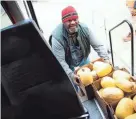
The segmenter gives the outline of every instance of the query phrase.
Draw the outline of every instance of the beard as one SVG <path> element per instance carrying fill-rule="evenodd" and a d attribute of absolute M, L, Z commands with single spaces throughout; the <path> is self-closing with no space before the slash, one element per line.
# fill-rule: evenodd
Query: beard
<path fill-rule="evenodd" d="M 78 28 L 73 28 L 75 29 L 68 29 L 69 33 L 72 34 L 76 32 L 77 32 Z"/>
<path fill-rule="evenodd" d="M 68 32 L 71 34 L 73 34 L 77 32 L 78 30 L 77 24 L 76 26 L 71 26 L 68 28 Z"/>

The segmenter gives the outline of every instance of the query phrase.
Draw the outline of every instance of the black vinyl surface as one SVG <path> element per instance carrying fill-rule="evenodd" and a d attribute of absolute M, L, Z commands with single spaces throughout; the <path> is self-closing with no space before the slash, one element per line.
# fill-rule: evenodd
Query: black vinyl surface
<path fill-rule="evenodd" d="M 1 31 L 1 67 L 2 85 L 5 92 L 9 101 L 11 106 L 15 106 L 19 112 L 18 113 L 18 119 L 25 119 L 29 118 L 34 119 L 55 119 L 62 119 L 66 119 L 71 117 L 75 117 L 83 114 L 84 112 L 83 105 L 79 100 L 76 93 L 74 88 L 70 80 L 57 60 L 53 54 L 50 49 L 35 23 L 33 21 L 27 20 L 28 21 L 23 21 L 15 25 L 13 25 Z M 6 114 L 6 105 L 2 114 Z M 11 112 L 9 107 L 7 111 Z M 16 111 L 12 110 L 15 114 L 16 116 Z M 3 99 L 3 104 L 5 99 Z"/>

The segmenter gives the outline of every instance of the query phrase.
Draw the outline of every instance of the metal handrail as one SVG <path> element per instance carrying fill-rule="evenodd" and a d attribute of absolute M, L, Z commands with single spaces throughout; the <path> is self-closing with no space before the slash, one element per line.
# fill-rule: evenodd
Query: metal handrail
<path fill-rule="evenodd" d="M 134 41 L 133 28 L 132 24 L 127 20 L 123 20 L 122 22 L 118 24 L 110 30 L 109 31 L 109 36 L 111 51 L 112 63 L 114 67 L 114 62 L 113 51 L 112 44 L 111 35 L 111 31 L 113 31 L 113 30 L 121 25 L 126 22 L 130 28 L 131 32 L 131 72 L 133 77 L 134 75 Z"/>

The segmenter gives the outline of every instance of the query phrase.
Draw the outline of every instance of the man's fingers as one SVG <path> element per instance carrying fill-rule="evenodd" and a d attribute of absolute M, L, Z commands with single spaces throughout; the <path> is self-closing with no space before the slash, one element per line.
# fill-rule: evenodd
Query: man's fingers
<path fill-rule="evenodd" d="M 109 61 L 111 60 L 104 60 L 105 63 L 108 63 L 112 65 L 113 64 Z"/>
<path fill-rule="evenodd" d="M 74 77 L 74 81 L 78 86 L 80 83 L 80 77 L 77 75 L 75 75 Z"/>

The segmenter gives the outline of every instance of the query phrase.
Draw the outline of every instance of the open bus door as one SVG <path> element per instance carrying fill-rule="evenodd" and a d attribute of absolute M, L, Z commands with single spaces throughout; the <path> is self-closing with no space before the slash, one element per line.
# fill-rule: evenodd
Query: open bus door
<path fill-rule="evenodd" d="M 49 119 L 59 118 L 60 119 L 109 119 L 103 113 L 92 93 L 92 99 L 88 100 L 87 98 L 83 101 L 80 100 L 75 90 L 73 85 L 61 66 L 54 56 L 49 47 L 41 32 L 37 21 L 35 20 L 36 16 L 31 20 L 25 20 L 22 14 L 15 1 L 2 1 L 2 4 L 7 11 L 6 11 L 10 17 L 14 25 L 12 25 L 1 30 L 1 37 L 2 35 L 1 41 L 2 51 L 1 73 L 2 77 L 1 81 L 2 89 L 4 93 L 1 95 L 3 99 L 1 103 L 6 103 L 2 106 L 2 119 L 16 119 L 16 114 L 18 119 L 25 118 L 25 119 L 33 117 L 33 119 L 43 119 L 42 114 Z M 28 4 L 29 7 L 32 7 L 31 1 L 29 1 Z M 34 10 L 32 8 L 30 13 L 34 15 Z M 39 110 L 39 107 L 42 107 L 42 109 Z M 7 101 L 5 102 L 4 101 L 7 99 Z"/>
<path fill-rule="evenodd" d="M 2 1 L 4 8 L 7 9 L 7 13 L 10 13 L 11 19 L 15 25 L 6 28 L 1 31 L 2 35 L 2 47 L 4 50 L 2 49 L 2 88 L 3 92 L 2 97 L 3 99 L 2 104 L 7 98 L 6 105 L 2 105 L 2 115 L 3 119 L 9 119 L 14 118 L 13 114 L 17 113 L 13 111 L 21 107 L 20 105 L 26 98 L 28 94 L 34 94 L 43 96 L 41 103 L 39 102 L 37 106 L 43 106 L 47 110 L 43 113 L 55 114 L 55 110 L 60 117 L 59 119 L 63 118 L 70 119 L 110 119 L 110 117 L 105 117 L 94 96 L 92 92 L 92 99 L 81 101 L 76 93 L 74 88 L 70 80 L 65 73 L 59 63 L 53 55 L 48 44 L 44 38 L 40 29 L 31 1 L 28 1 L 27 3 L 31 15 L 33 19 L 32 21 L 25 21 L 23 16 L 19 9 L 15 9 L 17 8 L 17 4 L 14 3 L 15 1 L 10 5 L 11 1 Z M 30 50 L 30 52 L 20 57 L 23 49 L 23 46 L 17 47 L 19 46 L 14 45 L 16 50 L 12 53 L 20 52 L 20 56 L 12 55 L 11 56 L 9 50 L 6 45 L 9 45 L 9 49 L 12 45 L 8 44 L 12 38 L 8 39 L 12 36 L 22 38 L 26 37 L 26 42 L 20 40 L 18 43 L 28 47 L 23 51 Z M 22 60 L 27 58 L 32 56 L 32 60 L 29 60 L 29 63 L 25 62 L 22 66 L 16 64 L 17 60 Z M 132 75 L 134 75 L 134 62 L 133 55 L 134 57 L 133 35 L 132 37 L 132 56 Z M 114 59 L 112 50 L 112 41 L 110 36 L 111 52 L 113 64 L 114 64 Z M 13 81 L 15 78 L 17 82 L 17 77 L 21 78 L 19 83 Z M 42 105 L 43 99 L 48 102 L 47 105 Z M 130 23 L 131 32 L 133 32 L 133 29 Z M 29 112 L 26 114 L 32 113 L 31 110 L 26 110 Z M 49 78 L 50 82 L 43 80 Z M 115 27 L 109 31 L 109 35 L 111 35 L 110 33 Z M 26 76 L 24 75 L 28 76 L 29 74 L 29 78 L 22 78 Z M 26 74 L 22 72 L 19 74 L 22 69 Z M 41 77 L 42 80 L 39 80 L 38 76 Z M 30 102 L 34 100 L 31 97 Z M 28 89 L 29 85 L 32 88 Z M 5 6 L 4 3 L 8 3 Z M 36 80 L 30 80 L 31 78 Z M 11 78 L 13 80 L 7 80 Z M 126 20 L 122 23 L 127 22 Z M 7 75 L 5 78 L 5 73 Z M 25 108 L 25 105 L 22 106 Z M 10 75 L 13 73 L 14 75 Z M 23 74 L 23 76 L 19 75 Z M 17 10 L 19 11 L 16 13 Z M 57 80 L 58 82 L 54 81 Z M 53 67 L 53 72 L 52 70 Z M 27 115 L 22 115 L 25 116 Z M 50 116 L 52 115 L 47 115 Z"/>

